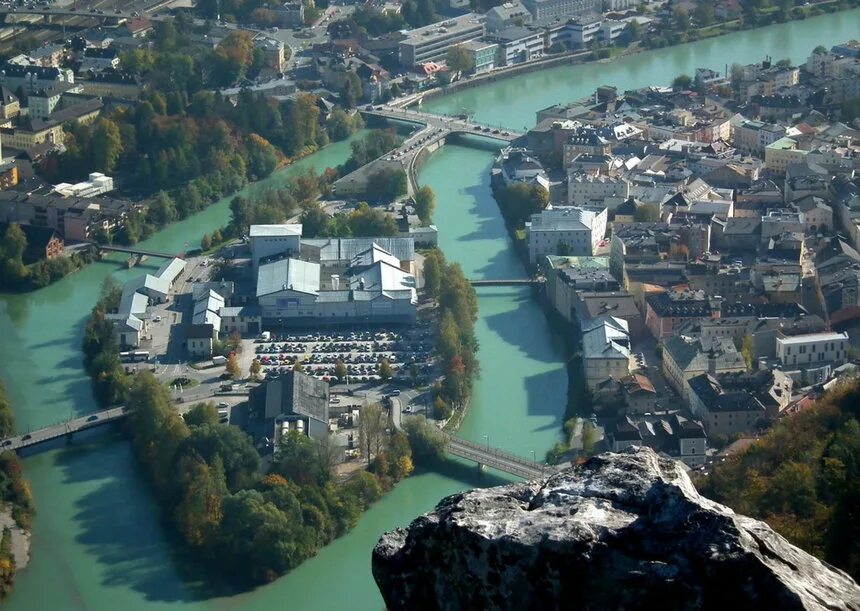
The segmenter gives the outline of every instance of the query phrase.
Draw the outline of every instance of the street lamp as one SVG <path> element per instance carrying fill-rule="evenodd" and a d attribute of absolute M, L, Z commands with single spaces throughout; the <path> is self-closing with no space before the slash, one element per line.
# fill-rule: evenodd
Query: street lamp
<path fill-rule="evenodd" d="M 486 439 L 487 449 L 487 450 L 489 453 L 490 445 L 489 435 L 483 435 L 482 437 Z"/>
<path fill-rule="evenodd" d="M 534 464 L 536 464 L 536 454 L 534 450 L 530 450 L 531 456 L 532 454 Z"/>

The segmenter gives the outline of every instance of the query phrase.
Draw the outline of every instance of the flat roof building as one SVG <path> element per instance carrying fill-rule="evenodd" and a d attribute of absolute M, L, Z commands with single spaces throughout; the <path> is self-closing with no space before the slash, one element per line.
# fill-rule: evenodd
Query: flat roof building
<path fill-rule="evenodd" d="M 443 59 L 448 49 L 452 46 L 482 37 L 485 30 L 485 18 L 474 13 L 464 15 L 411 30 L 406 34 L 406 38 L 399 43 L 400 63 L 406 67 L 411 68 L 429 61 L 438 61 Z"/>

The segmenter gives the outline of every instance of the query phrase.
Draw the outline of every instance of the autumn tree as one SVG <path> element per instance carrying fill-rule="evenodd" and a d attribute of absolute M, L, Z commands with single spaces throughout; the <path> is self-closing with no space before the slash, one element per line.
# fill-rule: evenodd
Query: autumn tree
<path fill-rule="evenodd" d="M 250 376 L 254 379 L 258 379 L 259 376 L 262 370 L 262 365 L 258 359 L 254 359 L 251 363 L 249 367 L 249 372 Z"/>
<path fill-rule="evenodd" d="M 379 373 L 380 378 L 382 381 L 386 381 L 390 380 L 393 375 L 393 371 L 390 363 L 387 358 L 383 358 L 380 364 Z"/>
<path fill-rule="evenodd" d="M 338 382 L 343 382 L 347 378 L 348 370 L 342 359 L 337 359 L 335 364 L 334 373 L 335 377 L 337 378 Z"/>
<path fill-rule="evenodd" d="M 376 403 L 366 405 L 361 408 L 359 418 L 359 444 L 366 460 L 370 460 L 372 456 L 379 454 L 384 446 L 385 431 L 387 424 L 387 419 L 381 405 Z"/>
<path fill-rule="evenodd" d="M 204 234 L 201 239 L 201 250 L 205 252 L 211 249 L 212 243 L 210 236 L 208 234 Z"/>
<path fill-rule="evenodd" d="M 225 367 L 225 371 L 232 379 L 237 380 L 241 377 L 241 371 L 238 362 L 238 360 L 235 354 L 230 354 L 227 359 Z"/>

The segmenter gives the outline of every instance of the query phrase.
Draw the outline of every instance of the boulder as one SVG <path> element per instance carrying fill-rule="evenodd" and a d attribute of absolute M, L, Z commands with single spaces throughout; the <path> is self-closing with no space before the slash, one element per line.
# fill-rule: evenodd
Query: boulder
<path fill-rule="evenodd" d="M 860 609 L 860 588 L 848 575 L 792 545 L 763 522 L 740 515 L 699 495 L 680 463 L 662 458 L 648 448 L 631 448 L 625 452 L 603 454 L 541 480 L 461 493 L 444 498 L 433 511 L 414 520 L 407 528 L 384 533 L 373 552 L 373 574 L 389 610 L 589 609 L 660 610 L 679 609 L 782 610 L 805 609 Z"/>

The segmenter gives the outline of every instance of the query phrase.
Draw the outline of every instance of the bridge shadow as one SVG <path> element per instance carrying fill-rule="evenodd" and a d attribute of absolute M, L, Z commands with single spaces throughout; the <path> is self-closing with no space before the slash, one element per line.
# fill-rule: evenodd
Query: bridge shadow
<path fill-rule="evenodd" d="M 90 491 L 74 500 L 74 519 L 81 532 L 75 539 L 97 563 L 102 587 L 131 589 L 141 594 L 147 601 L 166 603 L 197 602 L 221 596 L 231 596 L 241 591 L 201 568 L 163 518 L 161 512 L 123 434 L 114 428 L 82 436 L 80 441 L 56 454 L 56 466 L 62 470 L 64 484 L 82 486 Z"/>

